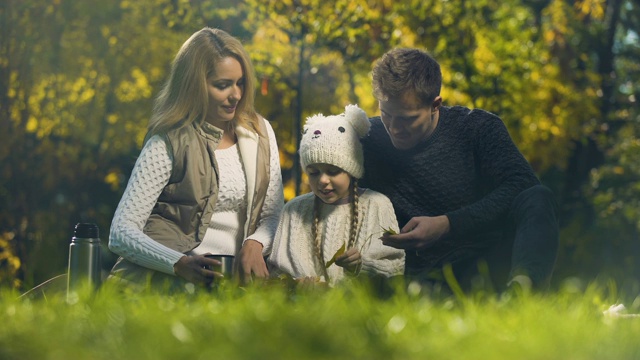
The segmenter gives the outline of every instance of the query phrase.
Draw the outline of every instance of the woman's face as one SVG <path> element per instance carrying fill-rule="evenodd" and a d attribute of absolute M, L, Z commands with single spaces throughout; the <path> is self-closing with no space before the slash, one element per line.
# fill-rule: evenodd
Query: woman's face
<path fill-rule="evenodd" d="M 306 167 L 306 171 L 309 179 L 309 185 L 314 194 L 321 199 L 324 203 L 331 204 L 341 199 L 348 197 L 349 193 L 351 178 L 349 174 L 340 168 L 329 164 L 312 164 Z"/>
<path fill-rule="evenodd" d="M 244 90 L 244 76 L 241 64 L 234 57 L 225 57 L 215 66 L 214 73 L 207 81 L 207 86 L 209 98 L 209 106 L 207 112 L 207 122 L 222 129 L 226 129 L 225 123 L 234 119 L 237 105 L 242 97 Z"/>

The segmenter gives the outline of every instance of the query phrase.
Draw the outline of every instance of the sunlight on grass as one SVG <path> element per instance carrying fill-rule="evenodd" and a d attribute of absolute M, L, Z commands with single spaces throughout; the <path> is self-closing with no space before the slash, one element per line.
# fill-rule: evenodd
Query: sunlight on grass
<path fill-rule="evenodd" d="M 64 294 L 56 294 L 45 299 L 18 299 L 19 294 L 7 290 L 0 293 L 0 359 L 100 359 L 131 358 L 142 359 L 187 358 L 307 359 L 320 358 L 395 359 L 452 358 L 494 359 L 498 358 L 539 359 L 638 358 L 640 354 L 637 336 L 640 332 L 640 319 L 612 318 L 603 315 L 603 311 L 616 302 L 614 289 L 592 285 L 580 290 L 569 286 L 555 294 L 513 295 L 474 294 L 466 297 L 428 296 L 413 284 L 408 292 L 398 287 L 381 296 L 362 285 L 354 284 L 349 287 L 295 293 L 281 286 L 257 286 L 246 288 L 223 287 L 213 292 L 197 291 L 193 294 L 168 295 L 123 293 L 105 285 L 95 295 L 87 289 L 69 302 Z"/>

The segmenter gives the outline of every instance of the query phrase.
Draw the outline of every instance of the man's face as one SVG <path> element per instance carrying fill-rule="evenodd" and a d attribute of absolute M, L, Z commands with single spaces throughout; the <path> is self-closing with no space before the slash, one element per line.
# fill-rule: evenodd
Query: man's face
<path fill-rule="evenodd" d="M 425 105 L 420 102 L 413 92 L 407 92 L 403 96 L 396 98 L 391 98 L 386 101 L 379 101 L 379 106 L 381 113 L 381 119 L 390 138 L 394 147 L 401 150 L 407 150 L 412 148 L 422 141 L 428 138 L 436 128 L 439 114 L 437 109 L 441 103 L 441 97 L 438 95 L 431 105 Z"/>

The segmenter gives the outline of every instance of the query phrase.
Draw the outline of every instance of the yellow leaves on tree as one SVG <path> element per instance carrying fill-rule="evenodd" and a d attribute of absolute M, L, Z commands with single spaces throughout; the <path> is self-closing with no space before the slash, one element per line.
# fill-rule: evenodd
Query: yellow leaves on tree
<path fill-rule="evenodd" d="M 115 90 L 117 98 L 123 102 L 133 102 L 141 99 L 150 98 L 152 95 L 152 88 L 146 75 L 140 68 L 135 67 L 131 71 L 129 79 L 123 80 Z"/>
<path fill-rule="evenodd" d="M 21 261 L 13 252 L 11 245 L 11 241 L 13 238 L 13 233 L 2 232 L 4 233 L 0 233 L 0 284 L 3 284 L 3 281 L 7 281 L 11 284 L 4 284 L 16 288 L 21 284 L 15 276 L 21 265 Z"/>

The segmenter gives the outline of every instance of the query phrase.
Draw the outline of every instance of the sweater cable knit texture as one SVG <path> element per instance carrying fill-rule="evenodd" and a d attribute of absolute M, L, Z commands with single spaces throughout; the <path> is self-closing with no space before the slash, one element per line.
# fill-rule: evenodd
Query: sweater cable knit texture
<path fill-rule="evenodd" d="M 219 193 L 209 225 L 201 244 L 191 252 L 198 254 L 208 254 L 235 255 L 242 245 L 243 237 L 243 225 L 246 220 L 247 203 L 246 190 L 246 179 L 237 144 L 225 149 L 215 151 L 216 160 L 218 164 L 220 181 Z"/>
<path fill-rule="evenodd" d="M 273 245 L 273 250 L 269 259 L 270 270 L 273 276 L 283 273 L 289 274 L 295 278 L 308 277 L 323 277 L 323 272 L 318 263 L 311 229 L 313 220 L 314 194 L 309 192 L 290 201 L 284 207 Z M 367 190 L 360 195 L 359 205 L 362 218 L 355 246 L 361 253 L 363 262 L 362 273 L 382 275 L 388 277 L 402 274 L 404 269 L 404 251 L 383 245 L 379 238 L 385 228 L 398 229 L 392 206 L 386 196 L 371 190 Z M 322 245 L 325 264 L 349 240 L 351 204 L 331 205 L 322 203 L 320 211 L 320 232 L 322 236 Z M 331 286 L 344 278 L 345 273 L 343 268 L 333 264 L 327 269 Z"/>

